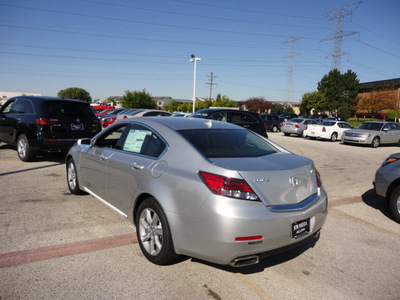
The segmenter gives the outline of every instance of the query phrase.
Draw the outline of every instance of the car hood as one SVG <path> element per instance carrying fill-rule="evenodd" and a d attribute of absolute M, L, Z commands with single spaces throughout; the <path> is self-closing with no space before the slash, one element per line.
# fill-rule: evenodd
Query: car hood
<path fill-rule="evenodd" d="M 347 133 L 360 134 L 373 134 L 380 133 L 380 131 L 373 130 L 359 129 L 350 129 L 345 131 L 346 135 Z"/>
<path fill-rule="evenodd" d="M 312 160 L 292 154 L 279 153 L 253 158 L 215 158 L 209 159 L 216 165 L 231 170 L 236 170 L 249 185 L 265 205 L 269 206 L 284 205 L 290 205 L 300 203 L 317 192 L 316 177 L 315 170 Z"/>

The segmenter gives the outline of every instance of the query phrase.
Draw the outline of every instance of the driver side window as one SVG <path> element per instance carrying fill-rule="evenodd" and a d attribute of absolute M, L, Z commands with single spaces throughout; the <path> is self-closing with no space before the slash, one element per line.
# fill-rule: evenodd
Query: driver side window
<path fill-rule="evenodd" d="M 110 130 L 97 139 L 95 143 L 95 146 L 100 147 L 110 148 L 121 149 L 121 147 L 119 143 L 121 137 L 126 129 L 127 125 L 128 124 L 125 124 L 118 127 L 115 127 L 111 130 Z"/>

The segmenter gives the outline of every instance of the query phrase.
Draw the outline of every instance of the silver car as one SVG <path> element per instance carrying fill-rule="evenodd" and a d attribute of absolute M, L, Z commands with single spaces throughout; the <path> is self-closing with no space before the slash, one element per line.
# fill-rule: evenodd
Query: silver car
<path fill-rule="evenodd" d="M 396 123 L 391 122 L 377 121 L 368 121 L 364 122 L 355 129 L 349 130 L 344 131 L 342 138 L 343 143 L 348 144 L 360 144 L 369 145 L 374 148 L 378 147 L 382 144 L 395 144 L 400 145 L 400 125 Z"/>
<path fill-rule="evenodd" d="M 213 120 L 178 118 L 147 117 L 128 119 L 115 123 L 90 140 L 81 140 L 67 153 L 66 162 L 68 187 L 72 194 L 89 193 L 109 206 L 135 224 L 139 245 L 146 258 L 156 264 L 169 264 L 174 262 L 180 254 L 223 265 L 243 266 L 257 263 L 268 252 L 300 243 L 311 237 L 318 237 L 327 215 L 327 195 L 322 186 L 319 175 L 311 160 L 294 154 L 259 135 L 233 124 Z"/>
<path fill-rule="evenodd" d="M 396 153 L 391 155 L 384 161 L 382 165 L 377 171 L 375 175 L 374 186 L 375 192 L 379 195 L 388 199 L 391 212 L 395 220 L 400 223 L 400 153 Z"/>
<path fill-rule="evenodd" d="M 285 136 L 289 136 L 291 134 L 295 134 L 299 136 L 303 136 L 303 132 L 309 124 L 317 124 L 319 123 L 315 120 L 303 118 L 294 118 L 284 122 L 283 121 L 281 128 L 280 127 L 281 132 L 283 132 Z"/>
<path fill-rule="evenodd" d="M 151 109 L 132 109 L 128 111 L 117 115 L 117 120 L 118 120 L 135 117 L 155 117 L 160 116 L 164 117 L 165 116 L 167 117 L 172 116 L 172 113 L 167 112 L 167 111 Z"/>

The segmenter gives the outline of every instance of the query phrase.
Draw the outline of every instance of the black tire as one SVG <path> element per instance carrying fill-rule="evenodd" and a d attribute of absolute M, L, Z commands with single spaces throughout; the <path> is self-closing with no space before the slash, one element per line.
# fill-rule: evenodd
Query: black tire
<path fill-rule="evenodd" d="M 271 129 L 272 132 L 278 132 L 278 127 L 279 126 L 273 125 Z"/>
<path fill-rule="evenodd" d="M 338 135 L 336 132 L 332 133 L 331 137 L 330 138 L 330 139 L 332 142 L 336 142 L 338 137 Z"/>
<path fill-rule="evenodd" d="M 84 194 L 84 192 L 80 189 L 79 184 L 76 166 L 73 159 L 71 157 L 67 162 L 66 166 L 67 178 L 67 182 L 69 190 L 70 190 L 71 194 L 78 195 Z"/>
<path fill-rule="evenodd" d="M 168 265 L 174 263 L 179 256 L 175 252 L 169 225 L 162 208 L 154 198 L 150 197 L 143 201 L 138 208 L 135 220 L 137 238 L 142 252 L 149 261 L 158 265 Z"/>
<path fill-rule="evenodd" d="M 379 137 L 375 137 L 372 139 L 371 146 L 372 148 L 376 148 L 380 146 L 380 141 Z"/>
<path fill-rule="evenodd" d="M 400 186 L 399 186 L 395 188 L 391 195 L 389 200 L 389 204 L 390 210 L 394 219 L 399 223 L 400 223 Z"/>
<path fill-rule="evenodd" d="M 17 149 L 18 157 L 19 157 L 21 161 L 27 162 L 31 161 L 36 157 L 36 153 L 31 149 L 29 142 L 25 134 L 22 134 L 18 136 L 17 143 Z"/>

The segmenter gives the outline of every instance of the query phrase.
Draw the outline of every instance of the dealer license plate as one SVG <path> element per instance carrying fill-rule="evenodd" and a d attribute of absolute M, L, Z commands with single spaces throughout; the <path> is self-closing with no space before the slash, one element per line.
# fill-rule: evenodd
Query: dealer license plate
<path fill-rule="evenodd" d="M 77 124 L 72 123 L 71 125 L 71 129 L 74 130 L 84 130 L 84 124 L 82 123 L 75 123 Z"/>
<path fill-rule="evenodd" d="M 309 228 L 309 219 L 306 219 L 292 224 L 292 238 L 295 239 L 296 239 L 303 236 L 308 234 L 310 229 Z"/>

